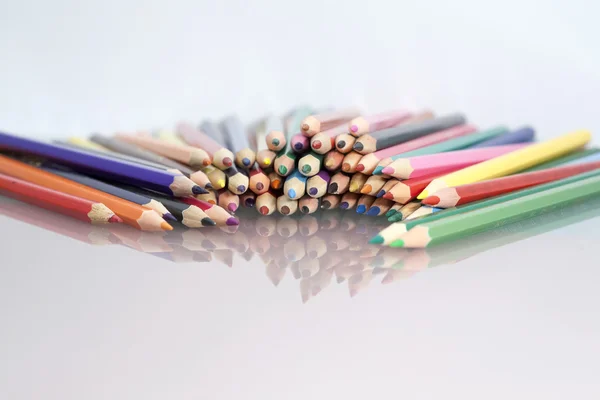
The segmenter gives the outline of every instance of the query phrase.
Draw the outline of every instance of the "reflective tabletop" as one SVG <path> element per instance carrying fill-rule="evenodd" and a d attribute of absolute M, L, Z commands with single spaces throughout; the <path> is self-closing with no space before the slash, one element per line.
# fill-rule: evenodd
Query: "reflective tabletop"
<path fill-rule="evenodd" d="M 250 210 L 240 213 L 241 225 L 233 228 L 177 229 L 167 233 L 144 233 L 123 225 L 93 226 L 0 197 L 1 267 L 0 391 L 6 399 L 330 399 L 397 398 L 400 394 L 412 399 L 448 398 L 499 399 L 532 397 L 548 399 L 591 398 L 600 393 L 599 293 L 600 198 L 430 249 L 394 249 L 370 245 L 366 242 L 389 223 L 385 219 L 357 215 L 354 211 L 329 211 L 307 216 L 263 217 Z"/>

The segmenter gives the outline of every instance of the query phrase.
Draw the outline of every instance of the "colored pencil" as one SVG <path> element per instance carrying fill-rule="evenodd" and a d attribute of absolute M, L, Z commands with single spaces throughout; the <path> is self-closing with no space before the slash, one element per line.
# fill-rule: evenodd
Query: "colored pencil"
<path fill-rule="evenodd" d="M 341 124 L 347 122 L 361 114 L 356 108 L 346 108 L 348 109 L 343 109 L 326 112 L 309 116 L 302 121 L 301 128 L 302 134 L 308 137 L 312 137 L 317 133 L 324 131 Z"/>
<path fill-rule="evenodd" d="M 267 168 L 271 166 L 276 156 L 276 152 L 270 150 L 267 146 L 266 139 L 268 118 L 261 121 L 256 127 L 253 134 L 250 138 L 254 139 L 252 145 L 256 153 L 256 160 L 262 169 Z"/>
<path fill-rule="evenodd" d="M 330 210 L 334 209 L 338 207 L 340 203 L 341 197 L 340 195 L 328 194 L 321 198 L 321 209 Z"/>
<path fill-rule="evenodd" d="M 177 134 L 189 145 L 205 150 L 212 159 L 212 164 L 222 170 L 233 166 L 235 157 L 231 150 L 224 147 L 221 142 L 214 139 L 221 134 L 215 124 L 206 121 L 201 124 L 199 130 L 187 123 L 179 123 L 176 128 Z M 207 133 L 212 131 L 212 134 Z"/>
<path fill-rule="evenodd" d="M 239 196 L 226 189 L 223 189 L 217 192 L 217 203 L 219 206 L 232 213 L 235 213 L 239 207 L 239 203 L 240 201 Z"/>
<path fill-rule="evenodd" d="M 418 149 L 444 142 L 474 133 L 477 128 L 473 125 L 461 125 L 444 130 L 416 139 L 378 151 L 363 156 L 356 167 L 356 171 L 370 174 L 374 171 L 378 164 L 387 158 Z M 390 161 L 385 165 L 389 165 Z"/>
<path fill-rule="evenodd" d="M 267 149 L 265 149 L 257 151 L 256 156 L 256 160 L 258 164 L 259 164 L 261 168 L 265 169 L 270 167 L 274 161 L 277 155 L 276 153 L 272 151 Z"/>
<path fill-rule="evenodd" d="M 283 121 L 280 117 L 274 116 L 270 116 L 265 119 L 265 127 L 266 135 L 265 142 L 268 149 L 272 151 L 277 152 L 284 148 L 287 143 Z"/>
<path fill-rule="evenodd" d="M 552 212 L 558 208 L 600 193 L 600 177 L 596 176 L 584 179 L 558 187 L 504 202 L 500 204 L 438 220 L 416 226 L 401 237 L 398 247 L 421 248 L 445 242 L 487 230 L 496 226 L 500 223 L 513 222 L 526 219 L 544 213 Z"/>
<path fill-rule="evenodd" d="M 385 194 L 382 197 L 401 204 L 405 204 L 417 197 L 432 180 L 442 176 L 452 170 L 449 170 L 440 172 L 440 173 L 402 181 L 399 182 Z"/>
<path fill-rule="evenodd" d="M 565 165 L 578 165 L 580 164 L 593 162 L 600 161 L 600 153 L 596 151 L 596 153 L 588 155 L 585 156 L 578 159 L 573 160 L 569 160 Z"/>
<path fill-rule="evenodd" d="M 52 211 L 92 224 L 119 223 L 123 221 L 111 210 L 103 204 L 57 191 L 29 182 L 0 173 L 0 194 L 4 195 L 23 202 Z"/>
<path fill-rule="evenodd" d="M 268 191 L 256 197 L 256 201 L 255 206 L 258 211 L 263 215 L 271 215 L 276 209 L 276 203 L 277 195 L 270 191 Z"/>
<path fill-rule="evenodd" d="M 412 220 L 433 214 L 442 210 L 441 208 L 432 207 L 426 206 L 422 206 L 416 210 L 407 217 L 404 219 L 408 221 Z"/>
<path fill-rule="evenodd" d="M 297 157 L 296 153 L 292 151 L 287 151 L 284 149 L 279 153 L 275 159 L 274 164 L 274 170 L 281 176 L 287 176 L 292 173 L 295 169 L 295 164 Z"/>
<path fill-rule="evenodd" d="M 340 209 L 345 210 L 349 210 L 353 209 L 356 205 L 361 195 L 358 193 L 355 193 L 347 192 L 343 194 L 341 198 Z"/>
<path fill-rule="evenodd" d="M 76 137 L 70 137 L 67 139 L 67 143 L 74 145 L 81 148 L 103 152 L 109 152 L 109 149 L 90 140 L 86 138 Z"/>
<path fill-rule="evenodd" d="M 173 130 L 167 129 L 162 129 L 155 131 L 151 132 L 152 137 L 165 141 L 176 144 L 181 145 L 187 145 L 187 143 L 182 140 Z"/>
<path fill-rule="evenodd" d="M 456 170 L 468 167 L 526 147 L 529 144 L 513 144 L 509 145 L 482 148 L 461 150 L 449 152 L 405 158 L 399 158 L 382 170 L 382 173 L 400 179 L 410 179 L 435 174 L 445 170 L 452 169 Z"/>
<path fill-rule="evenodd" d="M 356 212 L 360 214 L 364 214 L 371 205 L 372 205 L 376 198 L 372 196 L 366 195 L 362 195 L 357 202 L 356 211 Z"/>
<path fill-rule="evenodd" d="M 487 140 L 483 141 L 471 146 L 472 149 L 479 148 L 495 146 L 500 146 L 512 144 L 523 143 L 529 143 L 535 140 L 535 130 L 530 127 L 526 126 L 510 132 L 508 132 L 503 134 Z"/>
<path fill-rule="evenodd" d="M 405 110 L 395 110 L 386 112 L 365 116 L 360 116 L 353 119 L 348 123 L 348 132 L 357 137 L 361 136 L 368 133 L 393 127 L 400 124 L 413 116 L 412 112 Z"/>
<path fill-rule="evenodd" d="M 241 121 L 237 116 L 232 115 L 223 119 L 220 124 L 226 146 L 235 154 L 235 162 L 238 167 L 243 168 L 249 168 L 254 164 L 256 155 L 254 151 L 250 147 L 243 123 Z"/>
<path fill-rule="evenodd" d="M 93 134 L 90 138 L 92 142 L 96 143 L 109 150 L 126 156 L 133 157 L 125 160 L 135 162 L 146 161 L 150 163 L 149 166 L 157 167 L 156 163 L 170 169 L 175 169 L 180 171 L 185 174 L 189 175 L 195 172 L 187 166 L 183 164 L 162 156 L 150 151 L 143 149 L 136 145 L 125 142 L 113 137 L 108 137 L 98 134 Z"/>
<path fill-rule="evenodd" d="M 433 207 L 446 208 L 457 206 L 492 197 L 557 180 L 563 179 L 567 177 L 600 168 L 600 161 L 595 162 L 559 167 L 545 170 L 519 174 L 455 187 L 443 189 L 424 199 L 422 203 Z"/>
<path fill-rule="evenodd" d="M 201 199 L 196 198 L 192 197 L 186 197 L 184 198 L 179 198 L 178 200 L 186 204 L 193 205 L 199 208 L 205 212 L 211 219 L 215 221 L 218 226 L 239 226 L 239 219 L 231 215 L 223 208 L 213 203 L 208 202 Z"/>
<path fill-rule="evenodd" d="M 337 172 L 341 168 L 344 158 L 344 154 L 341 153 L 334 150 L 326 154 L 323 163 L 328 171 L 333 172 Z"/>
<path fill-rule="evenodd" d="M 374 202 L 373 202 L 368 210 L 367 209 L 366 215 L 371 216 L 380 216 L 385 214 L 391 208 L 394 203 L 389 200 L 381 198 L 376 198 Z"/>
<path fill-rule="evenodd" d="M 176 196 L 183 196 L 206 191 L 194 183 L 183 175 L 147 167 L 88 152 L 23 138 L 0 132 L 0 146 L 17 151 L 49 158 L 57 161 L 79 171 L 102 176 L 114 180 L 126 182 Z"/>
<path fill-rule="evenodd" d="M 371 196 L 376 196 L 378 193 L 388 181 L 388 178 L 380 175 L 378 176 L 373 175 L 368 177 L 360 191 L 361 194 L 367 194 Z"/>
<path fill-rule="evenodd" d="M 164 230 L 170 230 L 173 228 L 154 211 L 150 209 L 119 198 L 69 180 L 4 156 L 0 156 L 0 172 L 10 176 L 14 177 L 60 192 L 92 201 L 102 203 L 109 208 L 127 224 L 138 228 L 136 229 L 157 231 Z"/>
<path fill-rule="evenodd" d="M 507 128 L 502 126 L 498 126 L 487 130 L 468 134 L 460 137 L 444 141 L 440 143 L 418 148 L 414 150 L 404 152 L 381 160 L 373 172 L 373 174 L 381 174 L 384 167 L 388 165 L 399 158 L 412 157 L 445 152 L 459 150 L 467 148 L 483 140 L 503 134 L 509 131 Z"/>
<path fill-rule="evenodd" d="M 357 173 L 352 176 L 349 186 L 349 191 L 353 193 L 359 193 L 366 182 L 368 178 L 368 176 L 361 173 Z"/>
<path fill-rule="evenodd" d="M 389 244 L 398 239 L 409 230 L 419 224 L 453 216 L 474 211 L 493 206 L 519 198 L 566 185 L 575 182 L 592 177 L 600 176 L 600 170 L 592 170 L 592 171 L 572 176 L 571 177 L 559 180 L 498 196 L 453 208 L 445 209 L 437 213 L 410 222 L 405 224 L 393 224 L 371 239 L 370 243 L 377 244 Z"/>
<path fill-rule="evenodd" d="M 336 137 L 342 134 L 347 133 L 347 127 L 344 123 L 335 127 L 325 131 L 320 132 L 314 135 L 310 140 L 310 146 L 313 151 L 319 154 L 325 154 L 334 148 L 335 144 Z"/>
<path fill-rule="evenodd" d="M 331 177 L 327 191 L 327 193 L 334 194 L 342 194 L 348 191 L 350 180 L 350 176 L 342 172 L 338 172 Z"/>
<path fill-rule="evenodd" d="M 396 220 L 401 221 L 399 220 L 404 220 L 421 207 L 421 204 L 418 202 L 410 202 L 406 204 L 397 212 L 397 214 L 393 216 Z"/>
<path fill-rule="evenodd" d="M 392 178 L 387 181 L 381 189 L 377 192 L 375 196 L 378 198 L 383 198 L 383 196 L 399 183 L 399 180 L 395 179 Z"/>
<path fill-rule="evenodd" d="M 248 191 L 241 195 L 240 196 L 240 204 L 247 208 L 253 208 L 255 205 L 256 199 L 256 195 L 253 191 Z"/>
<path fill-rule="evenodd" d="M 303 154 L 307 152 L 309 150 L 310 146 L 310 141 L 307 137 L 302 135 L 303 134 L 296 134 L 290 138 L 291 146 L 292 151 L 297 154 Z"/>
<path fill-rule="evenodd" d="M 428 135 L 429 134 L 456 126 L 466 124 L 466 117 L 460 113 L 456 113 L 433 119 L 415 123 L 409 123 L 386 129 L 369 134 L 364 135 L 357 139 L 353 147 L 354 150 L 362 154 L 367 154 Z"/>
<path fill-rule="evenodd" d="M 357 152 L 353 151 L 344 156 L 343 162 L 342 165 L 342 170 L 347 173 L 352 173 L 356 172 L 356 168 L 360 160 L 362 159 L 363 155 Z"/>
<path fill-rule="evenodd" d="M 269 190 L 270 186 L 270 180 L 268 176 L 264 172 L 256 162 L 252 167 L 249 172 L 249 189 L 258 195 L 259 195 Z"/>
<path fill-rule="evenodd" d="M 580 130 L 548 141 L 530 145 L 524 148 L 466 168 L 437 179 L 431 182 L 425 190 L 417 198 L 423 199 L 441 189 L 490 179 L 515 173 L 540 163 L 554 159 L 583 147 L 591 138 L 590 131 Z"/>
<path fill-rule="evenodd" d="M 116 134 L 117 139 L 128 143 L 133 144 L 155 153 L 195 168 L 206 166 L 211 164 L 212 160 L 208 153 L 202 149 L 196 147 L 185 145 L 180 145 L 156 139 L 146 135 L 136 135 Z"/>
<path fill-rule="evenodd" d="M 291 200 L 285 195 L 280 195 L 277 199 L 277 210 L 283 215 L 291 215 L 295 213 L 298 209 L 298 200 Z"/>
<path fill-rule="evenodd" d="M 225 187 L 227 183 L 227 175 L 221 170 L 211 165 L 202 168 L 201 171 L 206 175 L 210 182 L 213 189 L 217 190 L 221 189 Z"/>
<path fill-rule="evenodd" d="M 194 196 L 196 199 L 204 201 L 214 205 L 217 205 L 217 200 L 216 191 L 212 190 L 208 192 L 208 193 Z"/>
<path fill-rule="evenodd" d="M 243 194 L 248 189 L 249 181 L 249 177 L 234 167 L 228 167 L 224 171 L 228 178 L 228 189 L 235 194 Z"/>
<path fill-rule="evenodd" d="M 578 163 L 595 161 L 595 159 L 587 158 L 596 154 L 600 153 L 600 149 L 596 148 L 591 148 L 579 150 L 569 154 L 547 162 L 540 164 L 528 169 L 524 170 L 524 172 L 532 172 L 552 168 L 559 166 Z"/>
<path fill-rule="evenodd" d="M 403 204 L 394 202 L 394 203 L 390 209 L 386 212 L 385 216 L 389 218 L 390 217 L 400 211 L 403 206 L 404 206 Z"/>
<path fill-rule="evenodd" d="M 284 186 L 284 194 L 288 196 L 292 200 L 297 200 L 304 196 L 306 189 L 306 185 L 307 177 L 303 175 L 298 171 L 294 171 L 292 174 L 287 177 Z"/>
<path fill-rule="evenodd" d="M 310 152 L 305 155 L 299 159 L 297 168 L 299 172 L 305 176 L 309 177 L 313 176 L 317 174 L 321 168 L 323 161 L 324 156 L 320 154 Z"/>
<path fill-rule="evenodd" d="M 311 214 L 317 211 L 320 207 L 320 203 L 321 199 L 319 198 L 313 198 L 307 195 L 301 198 L 298 202 L 299 204 L 299 208 L 302 213 L 306 215 Z"/>
<path fill-rule="evenodd" d="M 131 202 L 146 207 L 155 211 L 163 218 L 170 221 L 175 221 L 176 219 L 161 202 L 155 200 L 147 196 L 132 192 L 127 190 L 78 173 L 66 170 L 56 165 L 48 164 L 43 164 L 41 168 L 48 172 L 89 187 Z"/>
<path fill-rule="evenodd" d="M 212 220 L 202 209 L 194 205 L 185 204 L 169 199 L 163 198 L 162 196 L 157 198 L 154 200 L 160 201 L 169 211 L 173 215 L 185 226 L 189 228 L 196 228 L 207 227 L 216 225 L 216 221 Z"/>
<path fill-rule="evenodd" d="M 329 173 L 325 170 L 321 170 L 315 175 L 309 178 L 306 185 L 307 189 L 306 192 L 309 196 L 314 197 L 323 197 L 327 192 L 328 185 L 330 181 L 330 177 Z"/>
<path fill-rule="evenodd" d="M 342 153 L 346 154 L 353 150 L 354 143 L 356 142 L 356 138 L 348 133 L 341 133 L 336 137 L 334 142 L 336 150 Z"/>
<path fill-rule="evenodd" d="M 268 176 L 270 183 L 270 187 L 273 189 L 278 190 L 282 188 L 283 180 L 283 178 L 278 174 L 274 171 L 270 171 L 272 172 L 269 172 Z"/>

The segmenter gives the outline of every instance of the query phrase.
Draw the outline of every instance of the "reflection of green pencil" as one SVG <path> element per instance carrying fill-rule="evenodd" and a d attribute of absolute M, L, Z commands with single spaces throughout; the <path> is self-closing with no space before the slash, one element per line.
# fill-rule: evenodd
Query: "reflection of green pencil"
<path fill-rule="evenodd" d="M 421 248 L 465 237 L 513 222 L 533 217 L 542 213 L 548 213 L 566 205 L 600 193 L 600 176 L 595 176 L 550 189 L 544 190 L 477 210 L 430 222 L 416 226 L 400 238 L 395 245 L 401 247 Z"/>

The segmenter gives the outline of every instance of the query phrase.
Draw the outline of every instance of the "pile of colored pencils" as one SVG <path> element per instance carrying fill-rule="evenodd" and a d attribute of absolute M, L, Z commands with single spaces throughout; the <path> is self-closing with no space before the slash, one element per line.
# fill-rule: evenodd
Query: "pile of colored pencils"
<path fill-rule="evenodd" d="M 323 111 L 304 106 L 292 110 L 284 116 L 271 115 L 246 127 L 237 116 L 229 116 L 218 122 L 206 120 L 197 124 L 181 123 L 172 129 L 153 132 L 119 133 L 109 136 L 95 134 L 87 138 L 71 138 L 64 142 L 45 143 L 0 132 L 0 191 L 21 200 L 94 223 L 123 222 L 139 229 L 153 231 L 170 230 L 174 222 L 192 228 L 240 223 L 234 215 L 240 207 L 256 209 L 260 215 L 283 214 L 311 214 L 319 210 L 340 209 L 370 216 L 386 216 L 393 224 L 374 237 L 370 243 L 404 247 L 425 247 L 485 231 L 501 224 L 526 219 L 600 194 L 600 152 L 596 149 L 584 149 L 591 139 L 590 133 L 582 130 L 536 144 L 534 128 L 526 126 L 512 129 L 502 126 L 478 128 L 461 113 L 437 115 L 428 110 L 414 111 L 399 109 L 370 115 L 353 108 Z"/>

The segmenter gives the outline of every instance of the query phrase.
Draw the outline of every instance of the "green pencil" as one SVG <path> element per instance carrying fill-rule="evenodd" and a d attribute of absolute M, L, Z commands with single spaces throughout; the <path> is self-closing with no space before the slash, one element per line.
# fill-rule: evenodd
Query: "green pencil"
<path fill-rule="evenodd" d="M 308 153 L 303 155 L 298 162 L 298 170 L 304 175 L 308 177 L 314 176 L 320 171 L 323 161 L 324 155 L 316 153 L 312 151 Z"/>
<path fill-rule="evenodd" d="M 596 194 L 600 193 L 600 176 L 595 176 L 536 193 L 470 212 L 416 226 L 398 240 L 397 247 L 422 248 L 469 236 L 510 223 L 533 217 L 542 213 L 550 213 L 563 206 Z"/>
<path fill-rule="evenodd" d="M 369 241 L 373 244 L 382 244 L 387 245 L 391 244 L 398 239 L 415 226 L 425 223 L 427 223 L 473 211 L 496 205 L 508 201 L 547 190 L 552 189 L 588 178 L 595 177 L 600 175 L 600 170 L 596 170 L 575 176 L 522 190 L 464 205 L 450 208 L 412 221 L 405 222 L 397 222 L 389 226 Z"/>

